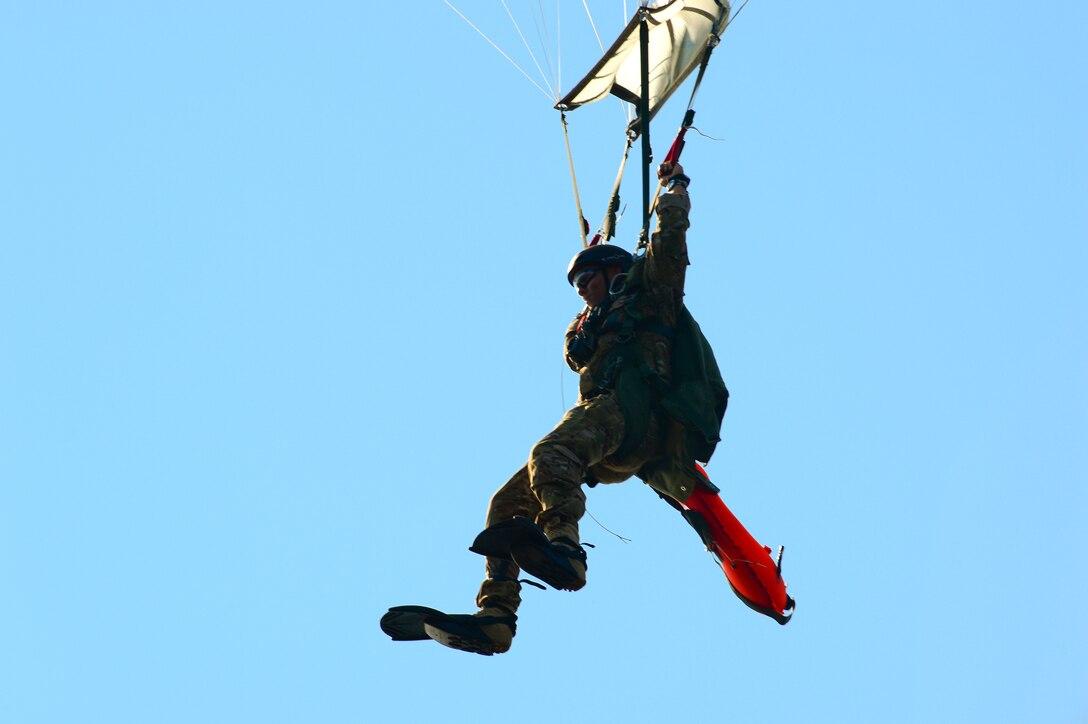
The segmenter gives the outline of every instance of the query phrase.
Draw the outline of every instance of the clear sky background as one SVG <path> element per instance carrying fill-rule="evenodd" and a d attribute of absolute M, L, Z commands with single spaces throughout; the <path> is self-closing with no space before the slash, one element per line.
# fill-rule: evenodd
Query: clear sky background
<path fill-rule="evenodd" d="M 513 651 L 486 659 L 425 642 L 392 644 L 376 625 L 388 606 L 408 603 L 471 612 L 483 562 L 466 548 L 483 523 L 487 501 L 575 399 L 576 380 L 561 363 L 562 330 L 580 306 L 563 275 L 579 244 L 560 124 L 551 102 L 442 2 L 4 3 L 0 24 L 0 721 L 24 723 L 323 722 L 1088 722 L 1085 524 L 1088 520 L 1088 210 L 1085 7 L 1082 2 L 806 3 L 753 0 L 724 36 L 697 102 L 696 126 L 720 142 L 691 134 L 683 163 L 694 180 L 688 303 L 715 346 L 732 395 L 723 442 L 709 469 L 726 502 L 762 543 L 786 546 L 784 569 L 798 612 L 786 628 L 743 607 L 687 524 L 639 481 L 589 491 L 590 585 L 577 594 L 527 589 Z M 624 139 L 618 101 L 571 113 L 571 135 L 587 217 L 600 219 Z M 562 1 L 562 88 L 566 91 L 600 54 L 580 2 Z M 499 3 L 464 0 L 456 4 L 536 76 Z M 659 115 L 652 138 L 662 156 L 683 113 L 687 90 Z M 638 176 L 629 168 L 620 241 L 631 247 L 637 234 Z M 624 22 L 622 2 L 590 2 L 606 45 Z M 558 57 L 554 3 L 544 3 L 552 63 Z M 533 4 L 510 2 L 534 44 Z"/>

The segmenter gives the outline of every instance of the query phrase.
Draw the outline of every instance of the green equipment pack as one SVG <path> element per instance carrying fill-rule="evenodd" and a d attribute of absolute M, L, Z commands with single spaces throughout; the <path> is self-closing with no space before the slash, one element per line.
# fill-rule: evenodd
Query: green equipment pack
<path fill-rule="evenodd" d="M 637 332 L 655 327 L 643 324 L 634 305 L 629 302 L 626 308 L 628 319 L 612 352 L 613 362 L 619 373 L 612 382 L 619 403 L 628 421 L 628 432 L 619 454 L 626 452 L 641 442 L 647 429 L 650 412 L 655 406 L 667 421 L 666 440 L 667 455 L 643 466 L 637 475 L 657 491 L 684 502 L 698 483 L 706 484 L 704 477 L 697 474 L 694 461 L 708 462 L 720 440 L 721 424 L 727 407 L 729 394 L 710 344 L 687 307 L 682 305 L 674 328 L 669 330 L 671 339 L 671 382 L 666 382 L 643 361 L 638 349 Z M 641 286 L 644 258 L 639 258 L 629 272 L 623 296 L 637 295 Z"/>

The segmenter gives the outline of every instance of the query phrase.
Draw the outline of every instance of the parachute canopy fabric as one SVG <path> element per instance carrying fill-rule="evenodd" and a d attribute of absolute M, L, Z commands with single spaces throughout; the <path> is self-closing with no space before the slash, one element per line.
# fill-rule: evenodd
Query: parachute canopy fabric
<path fill-rule="evenodd" d="M 727 0 L 669 0 L 647 9 L 649 32 L 649 115 L 652 120 L 656 112 L 699 64 L 728 22 L 730 7 Z M 555 107 L 560 110 L 570 110 L 601 99 L 611 94 L 637 106 L 641 97 L 640 36 L 641 7 L 615 42 L 587 75 Z"/>

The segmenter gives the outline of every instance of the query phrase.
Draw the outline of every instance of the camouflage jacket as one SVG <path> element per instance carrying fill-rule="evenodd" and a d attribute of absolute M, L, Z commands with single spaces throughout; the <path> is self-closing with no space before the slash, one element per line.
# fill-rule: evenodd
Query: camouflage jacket
<path fill-rule="evenodd" d="M 668 383 L 670 376 L 670 332 L 675 327 L 683 302 L 686 268 L 689 264 L 686 242 L 690 204 L 688 195 L 667 193 L 659 197 L 657 210 L 658 224 L 642 264 L 641 283 L 636 293 L 626 295 L 622 290 L 612 295 L 611 303 L 597 308 L 585 308 L 573 319 L 566 332 L 566 362 L 579 376 L 579 402 L 583 401 L 612 386 L 609 379 L 612 353 L 626 321 L 632 318 L 638 320 L 638 343 L 643 363 Z M 570 353 L 572 342 L 580 336 L 588 340 L 593 352 L 578 362 Z"/>

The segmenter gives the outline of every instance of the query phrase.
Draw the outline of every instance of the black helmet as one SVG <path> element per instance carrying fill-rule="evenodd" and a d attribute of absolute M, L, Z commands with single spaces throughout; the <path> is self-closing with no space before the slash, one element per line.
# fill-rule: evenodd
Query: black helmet
<path fill-rule="evenodd" d="M 599 267 L 620 266 L 625 273 L 634 262 L 634 256 L 621 247 L 607 244 L 600 244 L 584 248 L 570 262 L 567 273 L 568 282 L 573 285 L 575 275 L 583 269 L 595 266 Z"/>

